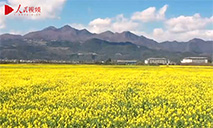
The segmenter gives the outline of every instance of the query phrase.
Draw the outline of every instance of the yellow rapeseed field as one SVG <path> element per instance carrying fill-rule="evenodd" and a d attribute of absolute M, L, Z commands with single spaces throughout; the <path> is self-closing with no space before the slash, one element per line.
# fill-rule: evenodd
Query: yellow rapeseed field
<path fill-rule="evenodd" d="M 212 100 L 213 92 L 213 67 L 199 66 L 125 66 L 76 65 L 23 65 L 0 65 L 0 127 L 4 128 L 9 127 L 89 127 L 179 127 L 212 127 L 213 117 L 213 104 Z"/>

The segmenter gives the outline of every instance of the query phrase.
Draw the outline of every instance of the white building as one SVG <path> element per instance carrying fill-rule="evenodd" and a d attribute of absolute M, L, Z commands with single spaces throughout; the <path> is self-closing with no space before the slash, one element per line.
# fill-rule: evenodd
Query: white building
<path fill-rule="evenodd" d="M 184 58 L 181 62 L 183 64 L 203 64 L 208 63 L 208 61 L 207 57 L 188 57 Z"/>
<path fill-rule="evenodd" d="M 145 64 L 168 64 L 169 62 L 170 61 L 165 58 L 149 58 L 145 60 Z"/>
<path fill-rule="evenodd" d="M 120 64 L 136 64 L 137 62 L 137 60 L 117 60 L 117 63 Z"/>

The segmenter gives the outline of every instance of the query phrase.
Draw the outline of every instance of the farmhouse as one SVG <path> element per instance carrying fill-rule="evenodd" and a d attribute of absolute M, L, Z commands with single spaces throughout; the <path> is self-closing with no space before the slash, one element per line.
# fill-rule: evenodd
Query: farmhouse
<path fill-rule="evenodd" d="M 136 64 L 137 62 L 137 60 L 117 60 L 117 63 L 120 64 Z"/>
<path fill-rule="evenodd" d="M 208 63 L 208 61 L 207 57 L 188 57 L 184 58 L 181 62 L 183 64 L 204 64 Z"/>
<path fill-rule="evenodd" d="M 145 60 L 145 64 L 166 64 L 170 61 L 165 58 L 149 58 Z"/>

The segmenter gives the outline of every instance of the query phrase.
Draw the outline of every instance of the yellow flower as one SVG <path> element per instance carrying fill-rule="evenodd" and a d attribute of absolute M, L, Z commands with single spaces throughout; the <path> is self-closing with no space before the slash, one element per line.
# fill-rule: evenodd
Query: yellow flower
<path fill-rule="evenodd" d="M 0 127 L 57 127 L 196 127 L 200 126 L 207 127 L 211 127 L 211 121 L 213 117 L 212 112 L 213 78 L 212 71 L 213 67 L 209 66 L 126 66 L 74 65 L 9 65 L 0 65 Z"/>

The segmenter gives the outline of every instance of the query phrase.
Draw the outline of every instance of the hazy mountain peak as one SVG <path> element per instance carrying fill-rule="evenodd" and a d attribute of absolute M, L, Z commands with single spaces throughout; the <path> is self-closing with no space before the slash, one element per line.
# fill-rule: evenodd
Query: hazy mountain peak
<path fill-rule="evenodd" d="M 198 38 L 194 38 L 194 39 L 188 41 L 191 42 L 203 42 L 204 40 Z"/>
<path fill-rule="evenodd" d="M 31 32 L 23 36 L 15 36 L 8 34 L 2 35 L 0 36 L 1 40 L 12 40 L 12 41 L 16 39 L 25 39 L 36 40 L 41 41 L 39 40 L 51 41 L 55 40 L 56 41 L 63 41 L 76 42 L 83 43 L 88 40 L 95 38 L 106 41 L 111 42 L 119 43 L 120 42 L 130 42 L 140 46 L 145 46 L 152 49 L 156 49 L 158 50 L 160 49 L 170 51 L 184 52 L 187 51 L 187 52 L 191 50 L 192 52 L 196 51 L 197 52 L 207 52 L 212 51 L 212 47 L 203 45 L 211 45 L 210 43 L 208 44 L 204 43 L 208 41 L 206 41 L 200 40 L 202 39 L 195 38 L 187 42 L 179 42 L 175 41 L 171 42 L 172 41 L 164 42 L 159 44 L 155 41 L 144 36 L 143 35 L 139 36 L 129 31 L 124 31 L 120 33 L 108 31 L 103 32 L 99 34 L 90 33 L 87 29 L 78 30 L 68 25 L 66 25 L 58 29 L 53 26 L 48 27 L 40 31 Z M 193 51 L 192 49 L 197 49 Z"/>
<path fill-rule="evenodd" d="M 23 37 L 21 35 L 9 34 L 8 33 L 6 34 L 0 35 L 0 39 L 2 40 L 9 39 L 21 39 Z"/>
<path fill-rule="evenodd" d="M 126 38 L 135 39 L 137 38 L 140 37 L 134 34 L 129 31 L 125 31 L 120 34 L 124 35 Z"/>
<path fill-rule="evenodd" d="M 61 28 L 73 28 L 69 25 L 65 25 Z"/>
<path fill-rule="evenodd" d="M 82 31 L 89 32 L 87 29 L 83 29 L 79 30 Z"/>
<path fill-rule="evenodd" d="M 67 31 L 71 30 L 75 30 L 77 29 L 70 27 L 72 26 L 66 25 L 62 27 L 58 30 Z"/>
<path fill-rule="evenodd" d="M 121 33 L 126 34 L 134 34 L 129 31 L 124 31 Z"/>
<path fill-rule="evenodd" d="M 130 36 L 139 37 L 139 36 L 129 31 L 124 31 L 120 34 L 124 34 L 126 36 Z"/>
<path fill-rule="evenodd" d="M 83 34 L 93 34 L 91 33 L 86 29 L 83 29 L 79 31 Z"/>
<path fill-rule="evenodd" d="M 109 31 L 106 31 L 99 34 L 102 34 L 113 35 L 114 33 L 108 30 Z"/>
<path fill-rule="evenodd" d="M 57 30 L 57 28 L 53 26 L 50 26 L 44 29 L 42 30 Z"/>

